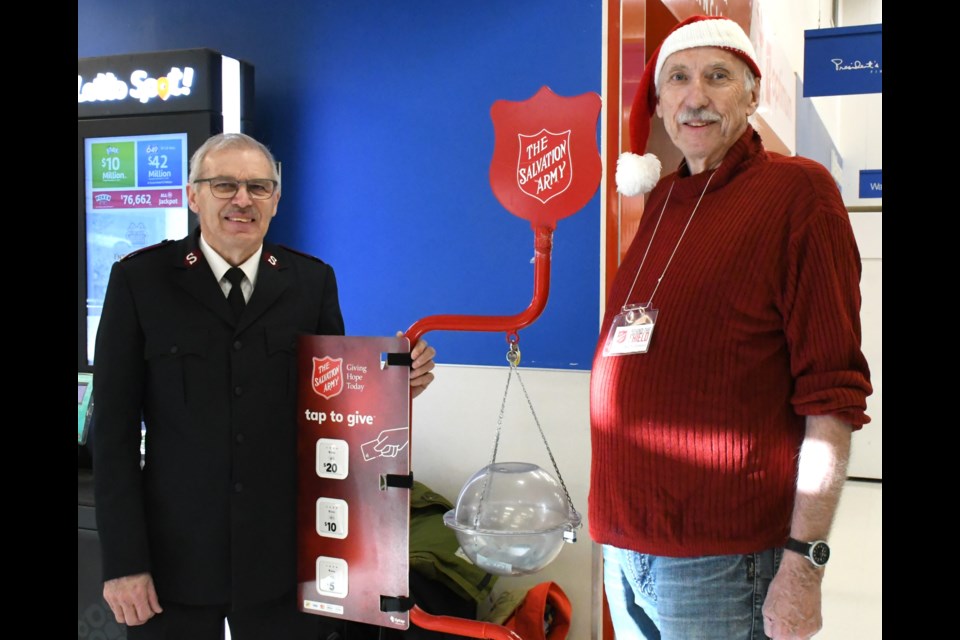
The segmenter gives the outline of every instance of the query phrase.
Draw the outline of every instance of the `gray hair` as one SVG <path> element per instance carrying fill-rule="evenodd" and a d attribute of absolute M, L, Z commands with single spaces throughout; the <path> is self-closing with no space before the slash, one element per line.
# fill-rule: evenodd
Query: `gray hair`
<path fill-rule="evenodd" d="M 242 133 L 221 133 L 208 138 L 195 152 L 190 160 L 189 183 L 193 183 L 200 178 L 200 172 L 208 154 L 227 149 L 250 149 L 260 151 L 268 161 L 271 167 L 272 179 L 277 180 L 279 192 L 279 175 L 275 158 L 267 147 L 252 137 Z"/>
<path fill-rule="evenodd" d="M 756 84 L 756 78 L 749 66 L 745 65 L 744 89 L 748 93 L 752 92 Z"/>

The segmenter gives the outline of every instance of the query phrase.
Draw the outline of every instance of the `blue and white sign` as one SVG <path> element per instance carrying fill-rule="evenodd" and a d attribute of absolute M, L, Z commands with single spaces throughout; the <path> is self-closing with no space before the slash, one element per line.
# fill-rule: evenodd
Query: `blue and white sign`
<path fill-rule="evenodd" d="M 183 153 L 183 141 L 177 137 L 167 139 L 154 139 L 137 142 L 137 183 L 139 187 L 150 186 L 158 186 L 183 185 L 183 164 L 182 160 L 186 157 Z"/>
<path fill-rule="evenodd" d="M 882 24 L 805 31 L 804 66 L 804 97 L 882 93 Z"/>
<path fill-rule="evenodd" d="M 882 198 L 882 170 L 860 170 L 860 177 L 859 198 Z"/>

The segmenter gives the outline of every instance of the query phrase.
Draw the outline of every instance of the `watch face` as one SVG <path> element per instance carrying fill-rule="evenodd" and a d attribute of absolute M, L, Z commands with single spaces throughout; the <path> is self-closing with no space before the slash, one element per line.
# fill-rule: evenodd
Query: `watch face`
<path fill-rule="evenodd" d="M 825 565 L 829 559 L 830 555 L 830 550 L 827 544 L 823 542 L 818 542 L 813 544 L 810 550 L 810 557 L 816 565 L 821 566 Z"/>

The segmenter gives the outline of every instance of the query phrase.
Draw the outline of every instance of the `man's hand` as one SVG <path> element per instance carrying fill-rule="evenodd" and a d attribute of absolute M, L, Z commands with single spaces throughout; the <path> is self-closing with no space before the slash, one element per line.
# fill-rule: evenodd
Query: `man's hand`
<path fill-rule="evenodd" d="M 822 628 L 821 603 L 821 586 L 823 570 L 816 567 L 805 558 L 790 551 L 785 551 L 778 571 L 771 583 L 762 609 L 765 634 L 774 640 L 807 640 Z"/>
<path fill-rule="evenodd" d="M 113 612 L 118 623 L 130 626 L 142 625 L 155 615 L 162 612 L 150 573 L 142 573 L 104 581 L 103 596 Z"/>
<path fill-rule="evenodd" d="M 434 379 L 434 374 L 431 372 L 435 366 L 434 359 L 436 352 L 434 348 L 429 346 L 426 340 L 421 338 L 412 349 L 411 354 L 412 364 L 410 377 L 411 397 L 415 398 L 423 392 L 426 388 Z M 403 337 L 403 333 L 398 331 L 397 337 Z"/>

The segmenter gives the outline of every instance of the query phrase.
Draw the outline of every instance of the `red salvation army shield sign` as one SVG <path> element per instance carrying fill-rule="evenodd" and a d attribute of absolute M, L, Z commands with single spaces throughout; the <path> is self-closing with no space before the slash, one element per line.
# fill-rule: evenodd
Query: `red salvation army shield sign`
<path fill-rule="evenodd" d="M 542 226 L 554 229 L 558 220 L 577 212 L 593 197 L 599 185 L 602 171 L 597 141 L 597 125 L 602 101 L 595 92 L 572 97 L 560 97 L 545 85 L 530 99 L 520 102 L 499 100 L 490 108 L 495 131 L 495 146 L 490 168 L 490 183 L 495 196 L 508 211 L 531 222 L 534 228 Z"/>
<path fill-rule="evenodd" d="M 312 388 L 314 392 L 328 400 L 340 394 L 343 389 L 343 375 L 342 358 L 332 358 L 327 355 L 322 358 L 313 357 Z"/>

